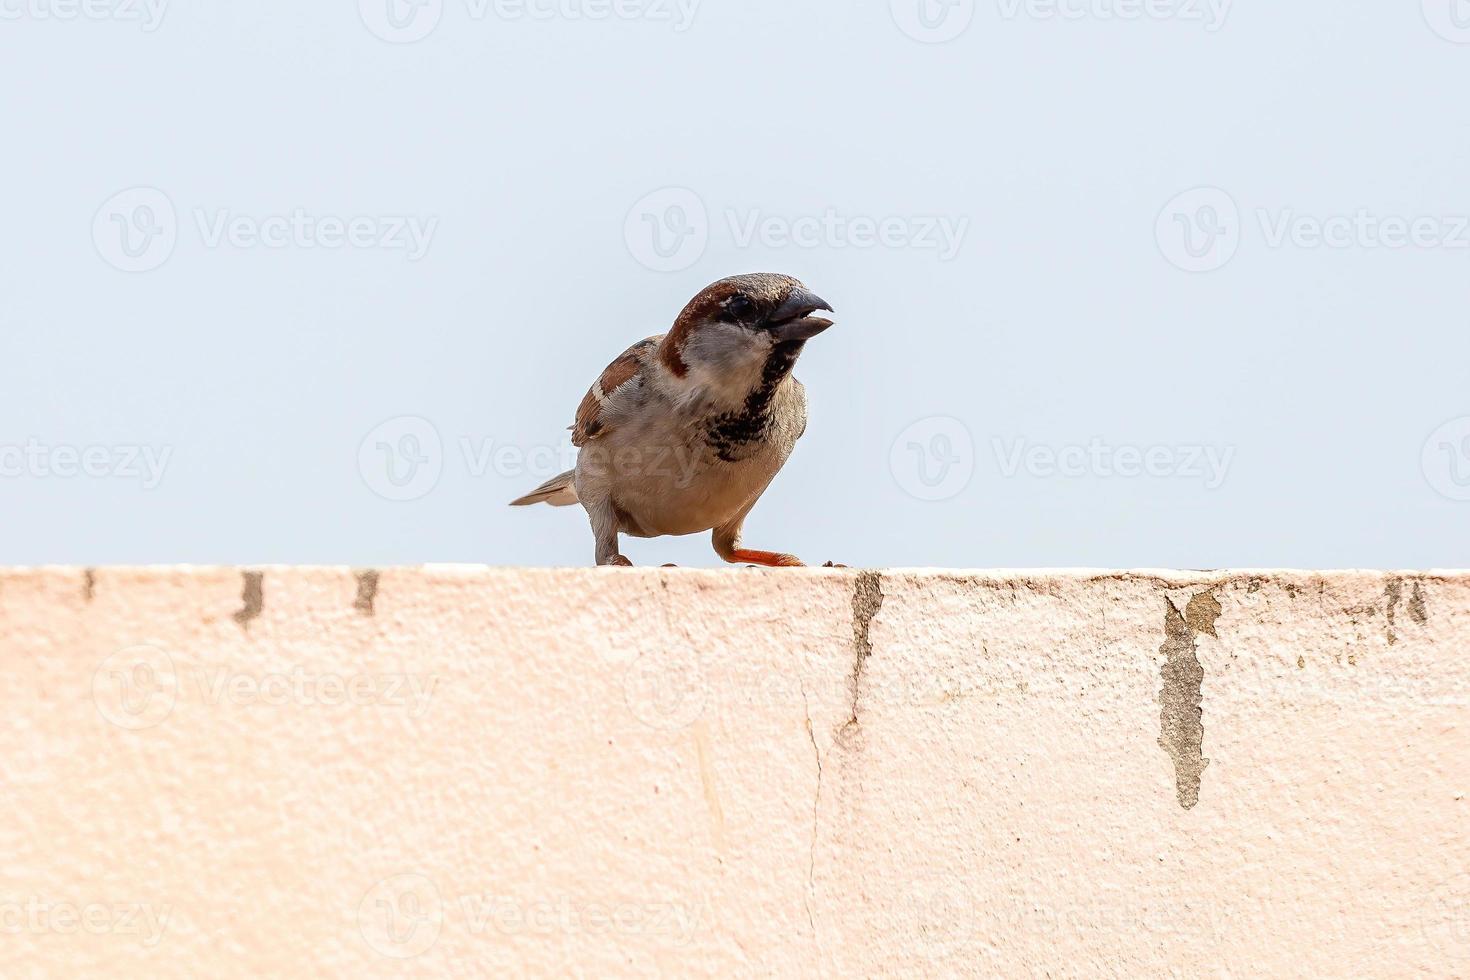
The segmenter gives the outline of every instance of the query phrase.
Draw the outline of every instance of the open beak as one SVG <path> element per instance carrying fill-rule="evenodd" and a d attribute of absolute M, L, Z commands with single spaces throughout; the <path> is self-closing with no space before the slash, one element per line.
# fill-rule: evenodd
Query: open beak
<path fill-rule="evenodd" d="M 806 341 L 818 335 L 834 324 L 832 320 L 810 315 L 819 310 L 832 312 L 831 306 L 824 300 L 804 288 L 798 288 L 793 290 L 768 321 L 770 328 L 780 342 Z"/>

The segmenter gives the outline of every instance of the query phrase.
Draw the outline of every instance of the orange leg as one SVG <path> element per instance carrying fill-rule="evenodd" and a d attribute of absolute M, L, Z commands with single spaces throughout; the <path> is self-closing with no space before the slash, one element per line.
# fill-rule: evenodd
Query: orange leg
<path fill-rule="evenodd" d="M 793 555 L 756 550 L 736 549 L 725 559 L 729 562 L 749 564 L 770 567 L 804 567 L 804 563 Z"/>

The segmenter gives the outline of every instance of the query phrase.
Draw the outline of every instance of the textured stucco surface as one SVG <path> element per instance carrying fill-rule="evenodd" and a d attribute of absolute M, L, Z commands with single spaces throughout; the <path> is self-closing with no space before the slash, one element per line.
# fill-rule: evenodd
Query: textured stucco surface
<path fill-rule="evenodd" d="M 0 976 L 816 974 L 1470 976 L 1470 575 L 1445 573 L 950 573 L 893 571 L 347 569 L 0 571 L 0 792 Z"/>

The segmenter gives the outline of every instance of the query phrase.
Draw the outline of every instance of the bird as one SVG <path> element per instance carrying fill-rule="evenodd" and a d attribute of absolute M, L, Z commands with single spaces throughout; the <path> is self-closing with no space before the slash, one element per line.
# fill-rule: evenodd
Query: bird
<path fill-rule="evenodd" d="M 816 313 L 833 308 L 794 277 L 769 272 L 724 277 L 703 289 L 685 305 L 668 331 L 636 342 L 608 365 L 581 401 L 570 429 L 578 454 L 575 467 L 512 502 L 512 506 L 582 504 L 591 523 L 596 566 L 632 566 L 620 549 L 620 534 L 643 538 L 710 532 L 714 550 L 725 562 L 765 567 L 799 567 L 804 564 L 791 554 L 742 547 L 742 528 L 747 517 L 791 455 L 808 424 L 805 388 L 792 372 L 807 343 L 834 324 Z"/>

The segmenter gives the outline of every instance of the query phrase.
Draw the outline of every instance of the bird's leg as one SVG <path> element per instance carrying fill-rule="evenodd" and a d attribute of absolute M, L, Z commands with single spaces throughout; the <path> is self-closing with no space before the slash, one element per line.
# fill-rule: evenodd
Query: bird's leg
<path fill-rule="evenodd" d="M 595 539 L 595 557 L 597 566 L 612 566 L 631 567 L 633 563 L 619 552 L 619 524 L 615 509 L 609 499 L 600 501 L 583 501 L 588 513 Z"/>
<path fill-rule="evenodd" d="M 743 524 L 744 515 L 729 523 L 713 530 L 712 540 L 714 549 L 725 562 L 749 564 L 770 567 L 804 567 L 803 563 L 793 555 L 764 551 L 744 549 L 740 547 L 741 532 Z"/>

